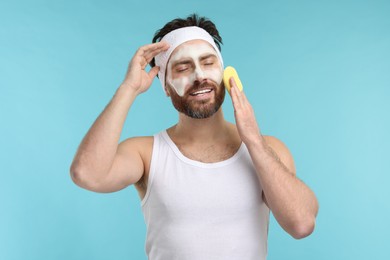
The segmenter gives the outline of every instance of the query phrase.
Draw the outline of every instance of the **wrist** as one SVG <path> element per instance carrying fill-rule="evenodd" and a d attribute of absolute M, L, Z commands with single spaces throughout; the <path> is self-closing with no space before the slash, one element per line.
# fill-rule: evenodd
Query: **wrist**
<path fill-rule="evenodd" d="M 131 99 L 133 100 L 137 97 L 139 93 L 133 88 L 128 85 L 122 83 L 118 88 L 115 95 L 120 95 L 127 96 L 127 99 Z"/>
<path fill-rule="evenodd" d="M 140 93 L 138 93 L 138 89 L 129 84 L 129 83 L 124 82 L 119 86 L 118 91 L 126 93 L 128 95 L 136 96 Z"/>

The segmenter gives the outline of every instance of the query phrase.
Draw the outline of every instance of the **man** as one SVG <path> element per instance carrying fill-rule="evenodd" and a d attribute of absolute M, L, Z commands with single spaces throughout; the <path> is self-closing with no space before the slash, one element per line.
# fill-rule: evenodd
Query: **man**
<path fill-rule="evenodd" d="M 223 62 L 220 52 L 221 38 L 212 21 L 193 15 L 183 19 L 173 20 L 156 33 L 152 43 L 139 48 L 130 62 L 126 77 L 105 109 L 92 126 L 80 144 L 70 170 L 73 181 L 82 188 L 98 192 L 114 192 L 134 184 L 139 194 L 147 228 L 146 252 L 150 259 L 266 259 L 269 209 L 283 229 L 297 239 L 305 237 L 312 233 L 318 209 L 318 203 L 314 194 L 305 184 L 296 177 L 293 159 L 287 147 L 275 137 L 262 135 L 255 118 L 254 112 L 243 91 L 238 91 L 234 78 L 230 78 L 232 99 L 235 113 L 236 125 L 225 121 L 221 107 L 225 94 L 222 78 Z M 179 113 L 179 123 L 153 136 L 129 138 L 117 145 L 127 113 L 136 97 L 147 90 L 157 74 L 166 93 Z M 148 73 L 145 69 L 149 62 L 153 67 Z"/>

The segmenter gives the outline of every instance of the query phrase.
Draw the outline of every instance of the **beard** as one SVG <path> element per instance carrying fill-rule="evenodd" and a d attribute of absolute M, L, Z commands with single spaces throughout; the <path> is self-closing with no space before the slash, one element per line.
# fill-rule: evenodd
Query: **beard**
<path fill-rule="evenodd" d="M 182 97 L 178 95 L 174 89 L 170 85 L 168 88 L 172 103 L 178 112 L 182 113 L 189 117 L 196 119 L 202 119 L 207 118 L 213 115 L 218 111 L 222 104 L 224 100 L 225 94 L 225 89 L 222 82 L 220 86 L 212 82 L 213 83 L 207 81 L 197 84 L 188 89 Z M 190 94 L 202 88 L 211 88 L 214 93 L 214 98 L 207 99 L 201 100 L 189 100 Z"/>

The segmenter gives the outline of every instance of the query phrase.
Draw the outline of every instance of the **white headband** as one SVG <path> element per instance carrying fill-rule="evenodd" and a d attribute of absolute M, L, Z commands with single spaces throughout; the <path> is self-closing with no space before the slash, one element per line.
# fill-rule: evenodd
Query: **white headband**
<path fill-rule="evenodd" d="M 175 49 L 181 44 L 188 41 L 198 39 L 206 41 L 212 45 L 216 52 L 220 61 L 222 69 L 224 68 L 223 64 L 223 60 L 220 52 L 213 39 L 209 33 L 203 29 L 199 27 L 195 26 L 185 27 L 174 30 L 165 35 L 161 40 L 167 42 L 170 46 L 168 50 L 159 54 L 155 56 L 155 64 L 161 68 L 158 73 L 159 79 L 164 90 L 165 81 L 166 67 L 170 56 Z"/>

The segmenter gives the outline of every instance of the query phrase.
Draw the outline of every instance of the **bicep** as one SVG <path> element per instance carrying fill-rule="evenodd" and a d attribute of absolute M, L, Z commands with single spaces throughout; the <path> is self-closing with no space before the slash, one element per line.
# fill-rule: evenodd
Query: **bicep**
<path fill-rule="evenodd" d="M 140 147 L 139 140 L 135 139 L 127 139 L 119 144 L 116 154 L 114 158 L 113 163 L 106 177 L 94 186 L 94 191 L 98 192 L 105 193 L 113 192 L 121 190 L 128 186 L 138 182 L 142 178 L 144 171 L 144 165 L 139 148 Z"/>

